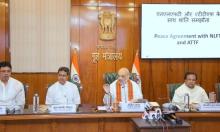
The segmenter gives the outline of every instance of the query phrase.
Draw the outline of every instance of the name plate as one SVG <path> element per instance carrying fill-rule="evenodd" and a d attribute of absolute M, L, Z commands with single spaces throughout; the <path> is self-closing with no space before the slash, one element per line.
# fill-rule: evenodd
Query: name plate
<path fill-rule="evenodd" d="M 7 106 L 0 106 L 0 115 L 6 115 L 7 114 L 6 107 Z"/>
<path fill-rule="evenodd" d="M 220 111 L 220 103 L 200 103 L 199 107 L 199 111 Z"/>
<path fill-rule="evenodd" d="M 146 103 L 120 103 L 120 109 L 121 107 L 120 111 L 123 112 L 144 112 L 145 110 Z"/>
<path fill-rule="evenodd" d="M 75 113 L 76 111 L 76 105 L 51 105 L 49 108 L 49 113 Z"/>

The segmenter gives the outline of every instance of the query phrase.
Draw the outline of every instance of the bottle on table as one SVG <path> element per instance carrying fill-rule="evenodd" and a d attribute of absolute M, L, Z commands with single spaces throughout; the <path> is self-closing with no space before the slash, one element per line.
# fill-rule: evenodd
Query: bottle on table
<path fill-rule="evenodd" d="M 38 113 L 39 109 L 39 96 L 36 92 L 36 94 L 34 94 L 33 99 L 33 113 Z"/>
<path fill-rule="evenodd" d="M 190 100 L 189 95 L 188 93 L 185 93 L 184 98 L 184 111 L 187 112 L 190 110 L 189 104 Z"/>

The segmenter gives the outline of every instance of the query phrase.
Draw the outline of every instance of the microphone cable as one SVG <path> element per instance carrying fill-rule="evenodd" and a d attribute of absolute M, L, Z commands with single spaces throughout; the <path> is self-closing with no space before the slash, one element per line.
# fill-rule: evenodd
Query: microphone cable
<path fill-rule="evenodd" d="M 163 122 L 162 118 L 160 118 L 159 121 L 162 126 L 162 132 L 164 132 L 165 128 L 164 127 L 164 122 L 163 124 L 164 120 Z"/>

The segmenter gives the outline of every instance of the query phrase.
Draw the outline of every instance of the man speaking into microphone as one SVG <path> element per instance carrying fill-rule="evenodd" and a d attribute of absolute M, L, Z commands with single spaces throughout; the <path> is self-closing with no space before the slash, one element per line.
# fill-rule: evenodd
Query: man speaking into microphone
<path fill-rule="evenodd" d="M 128 69 L 126 68 L 121 68 L 118 72 L 118 79 L 111 83 L 110 86 L 110 94 L 111 92 L 113 102 L 122 102 L 126 103 L 131 102 L 135 102 L 139 99 L 143 99 L 143 97 L 141 89 L 137 84 L 137 83 L 129 79 L 130 74 Z"/>

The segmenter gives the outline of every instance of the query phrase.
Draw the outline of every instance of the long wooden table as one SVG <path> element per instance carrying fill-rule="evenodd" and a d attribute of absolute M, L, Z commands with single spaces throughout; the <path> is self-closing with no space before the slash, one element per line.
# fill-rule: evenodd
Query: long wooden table
<path fill-rule="evenodd" d="M 43 115 L 18 115 L 0 116 L 0 132 L 76 132 L 127 132 L 131 132 L 133 128 L 133 127 L 130 120 L 131 117 L 140 117 L 141 113 L 97 113 L 95 114 L 91 113 L 89 114 L 71 114 L 49 115 L 51 114 Z"/>
<path fill-rule="evenodd" d="M 137 117 L 141 117 L 141 113 L 109 113 L 97 112 L 94 107 L 86 105 L 85 105 L 80 108 L 78 112 L 74 114 L 53 114 L 43 113 L 33 114 L 31 111 L 27 110 L 23 112 L 23 114 L 8 115 L 4 115 L 0 116 L 0 132 L 132 132 L 133 128 L 133 125 L 130 119 L 130 118 Z"/>
<path fill-rule="evenodd" d="M 131 118 L 140 118 L 143 113 L 99 113 L 92 108 L 90 109 L 82 107 L 77 113 L 73 114 L 53 114 L 43 113 L 33 114 L 29 111 L 25 111 L 21 114 L 9 115 L 0 115 L 0 132 L 76 132 L 74 131 L 81 132 L 132 132 L 134 127 Z M 191 124 L 191 132 L 216 132 L 220 131 L 220 113 L 204 112 L 203 113 L 199 112 L 192 113 L 176 113 L 176 115 Z"/>
<path fill-rule="evenodd" d="M 191 124 L 191 131 L 194 132 L 219 132 L 220 130 L 220 112 L 184 112 L 179 112 L 175 114 L 177 116 Z"/>

